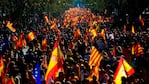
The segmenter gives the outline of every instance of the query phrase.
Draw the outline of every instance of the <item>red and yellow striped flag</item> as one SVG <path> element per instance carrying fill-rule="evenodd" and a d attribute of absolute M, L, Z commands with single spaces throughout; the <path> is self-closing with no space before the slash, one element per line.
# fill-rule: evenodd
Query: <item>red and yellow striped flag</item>
<path fill-rule="evenodd" d="M 55 42 L 53 52 L 52 50 L 52 55 L 50 59 L 48 67 L 46 73 L 45 78 L 46 84 L 49 84 L 49 81 L 52 77 L 54 79 L 59 75 L 57 74 L 61 71 L 63 71 L 63 63 L 64 59 L 63 54 L 59 46 L 58 42 Z"/>
<path fill-rule="evenodd" d="M 27 38 L 28 36 L 28 40 L 31 41 L 35 39 L 35 32 L 31 31 L 33 32 L 29 32 Z"/>
<path fill-rule="evenodd" d="M 120 79 L 123 77 L 127 77 L 125 78 L 129 77 L 135 73 L 134 69 L 128 64 L 126 60 L 121 57 L 119 61 L 118 66 L 114 74 L 114 83 L 117 84 L 122 84 L 122 80 Z"/>
<path fill-rule="evenodd" d="M 3 62 L 3 58 L 1 56 L 0 61 L 0 78 L 1 76 L 1 75 L 3 71 L 4 66 Z"/>
<path fill-rule="evenodd" d="M 8 27 L 12 32 L 16 32 L 16 29 L 12 26 L 13 24 L 13 22 L 12 24 L 9 20 L 6 25 L 6 27 Z"/>
<path fill-rule="evenodd" d="M 99 71 L 100 61 L 101 61 L 103 57 L 102 57 L 100 52 L 93 46 L 92 49 L 89 61 L 89 65 L 91 69 L 91 73 L 89 77 L 89 80 L 92 80 L 92 77 L 93 75 L 97 77 L 97 81 L 99 77 Z M 94 69 L 93 67 L 94 65 Z"/>

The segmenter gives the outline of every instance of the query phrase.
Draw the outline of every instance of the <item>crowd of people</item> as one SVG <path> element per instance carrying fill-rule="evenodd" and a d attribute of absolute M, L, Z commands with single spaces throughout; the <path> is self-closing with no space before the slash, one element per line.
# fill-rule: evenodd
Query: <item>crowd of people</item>
<path fill-rule="evenodd" d="M 124 84 L 143 84 L 148 83 L 148 67 L 147 63 L 149 63 L 149 58 L 148 56 L 149 50 L 148 46 L 149 42 L 149 30 L 145 25 L 145 21 L 143 25 L 142 25 L 139 19 L 135 22 L 131 24 L 127 18 L 123 23 L 120 21 L 116 22 L 117 16 L 115 15 L 108 15 L 106 10 L 102 13 L 97 14 L 93 14 L 90 9 L 80 8 L 71 8 L 65 12 L 61 17 L 55 18 L 47 18 L 47 16 L 40 17 L 37 15 L 29 18 L 28 23 L 25 28 L 16 28 L 16 32 L 11 31 L 7 28 L 5 24 L 2 24 L 0 31 L 0 56 L 4 64 L 4 68 L 1 72 L 0 79 L 1 84 L 8 84 L 13 78 L 12 84 L 36 84 L 35 78 L 33 75 L 33 71 L 35 66 L 38 61 L 40 65 L 40 74 L 41 76 L 40 81 L 45 84 L 45 80 L 44 79 L 47 68 L 51 55 L 55 41 L 59 40 L 59 45 L 64 56 L 64 63 L 63 65 L 64 71 L 59 73 L 58 77 L 55 80 L 51 80 L 51 84 L 110 84 L 114 83 L 113 76 L 117 67 L 119 58 L 121 57 L 125 58 L 128 63 L 135 69 L 135 73 L 130 77 L 122 79 Z M 94 45 L 102 55 L 103 58 L 100 63 L 99 72 L 99 80 L 94 75 L 92 82 L 87 79 L 91 72 L 90 70 L 90 66 L 88 65 L 92 48 Z M 25 46 L 16 46 L 17 40 L 13 37 L 19 38 L 22 33 L 24 39 L 26 39 Z M 138 44 L 138 42 L 143 50 L 143 53 L 132 53 L 132 46 Z M 30 41 L 27 36 L 30 31 L 35 33 L 34 39 Z M 46 38 L 47 40 L 47 45 L 43 48 L 42 44 L 42 40 Z M 134 28 L 134 32 L 132 32 L 132 24 Z M 96 30 L 96 34 L 93 33 L 92 30 Z"/>

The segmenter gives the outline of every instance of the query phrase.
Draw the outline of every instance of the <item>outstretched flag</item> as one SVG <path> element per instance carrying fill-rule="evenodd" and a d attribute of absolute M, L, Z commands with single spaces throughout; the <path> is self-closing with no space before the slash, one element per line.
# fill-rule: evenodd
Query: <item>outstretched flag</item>
<path fill-rule="evenodd" d="M 92 80 L 92 77 L 95 76 L 96 76 L 98 81 L 99 76 L 99 71 L 100 61 L 101 61 L 103 57 L 102 57 L 100 52 L 93 46 L 92 49 L 89 61 L 89 65 L 91 69 L 91 73 L 89 77 L 89 80 Z"/>
<path fill-rule="evenodd" d="M 37 62 L 35 67 L 33 71 L 33 76 L 34 76 L 36 80 L 36 84 L 41 84 L 40 77 L 41 79 L 40 74 L 40 66 L 39 62 Z"/>
<path fill-rule="evenodd" d="M 49 63 L 46 73 L 45 78 L 46 84 L 49 84 L 50 79 L 55 79 L 58 75 L 58 73 L 63 71 L 63 63 L 64 59 L 63 54 L 57 41 L 56 41 L 54 45 L 54 46 L 51 57 Z"/>
<path fill-rule="evenodd" d="M 135 73 L 134 69 L 128 64 L 126 60 L 121 57 L 119 61 L 118 66 L 115 73 L 114 74 L 114 80 L 115 84 L 122 84 L 122 77 L 127 77 L 125 78 L 129 77 Z"/>

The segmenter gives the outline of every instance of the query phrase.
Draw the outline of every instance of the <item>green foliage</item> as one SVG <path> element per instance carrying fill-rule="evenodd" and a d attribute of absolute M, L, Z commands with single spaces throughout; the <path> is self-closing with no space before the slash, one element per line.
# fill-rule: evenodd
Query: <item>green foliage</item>
<path fill-rule="evenodd" d="M 49 9 L 46 10 L 48 11 L 52 14 L 51 15 L 56 17 L 57 16 L 64 13 L 64 11 L 72 7 L 73 7 L 73 0 L 55 0 L 53 3 L 49 4 L 48 5 Z"/>
<path fill-rule="evenodd" d="M 105 4 L 104 0 L 85 0 L 82 2 L 85 8 L 89 8 L 94 12 L 96 13 L 99 12 L 103 11 L 104 7 L 105 9 Z"/>

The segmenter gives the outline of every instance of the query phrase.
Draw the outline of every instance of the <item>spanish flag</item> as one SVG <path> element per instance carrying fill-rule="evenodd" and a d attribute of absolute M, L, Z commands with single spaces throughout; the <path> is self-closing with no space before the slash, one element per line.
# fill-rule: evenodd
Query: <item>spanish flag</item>
<path fill-rule="evenodd" d="M 135 32 L 134 25 L 132 25 L 132 34 L 136 33 Z"/>
<path fill-rule="evenodd" d="M 126 60 L 121 57 L 119 61 L 118 66 L 115 73 L 114 74 L 114 83 L 117 84 L 122 84 L 122 77 L 126 77 L 125 78 L 129 77 L 135 73 L 134 69 L 126 62 Z"/>
<path fill-rule="evenodd" d="M 28 36 L 28 40 L 31 41 L 35 39 L 35 32 L 31 31 L 33 32 L 29 32 L 27 38 Z"/>
<path fill-rule="evenodd" d="M 1 75 L 3 71 L 4 66 L 3 62 L 3 58 L 1 56 L 0 61 L 0 78 L 1 76 Z"/>
<path fill-rule="evenodd" d="M 46 84 L 49 84 L 49 81 L 51 78 L 54 79 L 58 76 L 58 73 L 63 71 L 63 66 L 64 56 L 57 41 L 56 41 L 54 45 L 54 46 L 51 57 L 49 63 L 49 65 L 48 65 L 45 77 Z"/>
<path fill-rule="evenodd" d="M 96 76 L 98 81 L 99 76 L 99 71 L 100 61 L 101 61 L 103 57 L 102 57 L 100 52 L 93 46 L 92 49 L 89 61 L 89 65 L 91 69 L 91 73 L 89 77 L 90 82 L 91 81 L 93 76 Z"/>
<path fill-rule="evenodd" d="M 45 51 L 47 50 L 47 39 L 45 37 L 42 41 L 42 50 Z"/>
<path fill-rule="evenodd" d="M 12 32 L 16 32 L 16 29 L 12 26 L 13 24 L 13 22 L 12 24 L 9 20 L 6 25 L 6 27 L 8 27 Z"/>

